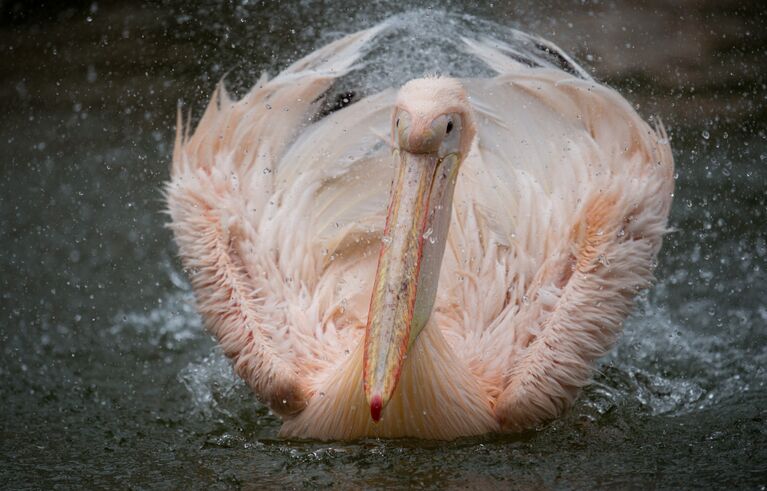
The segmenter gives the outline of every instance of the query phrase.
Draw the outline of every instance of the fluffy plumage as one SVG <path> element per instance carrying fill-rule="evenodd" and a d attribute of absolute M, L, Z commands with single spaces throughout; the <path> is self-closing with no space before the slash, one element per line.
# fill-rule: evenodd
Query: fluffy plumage
<path fill-rule="evenodd" d="M 380 423 L 372 423 L 362 391 L 362 343 L 393 171 L 389 144 L 378 136 L 389 134 L 396 91 L 384 90 L 316 121 L 317 102 L 335 79 L 352 69 L 366 43 L 386 27 L 382 25 L 345 37 L 301 59 L 269 81 L 265 75 L 243 99 L 234 102 L 220 85 L 193 134 L 179 121 L 167 198 L 173 231 L 197 297 L 199 311 L 238 372 L 260 399 L 284 418 L 283 436 L 334 439 L 374 436 L 448 439 L 487 432 L 523 430 L 562 414 L 589 381 L 594 361 L 612 346 L 637 292 L 651 284 L 653 263 L 666 228 L 673 187 L 673 160 L 664 130 L 649 127 L 618 93 L 593 81 L 550 68 L 531 68 L 515 62 L 498 44 L 466 40 L 467 48 L 499 73 L 495 78 L 462 80 L 474 112 L 476 135 L 458 176 L 449 235 L 434 310 L 403 366 L 401 379 Z"/>

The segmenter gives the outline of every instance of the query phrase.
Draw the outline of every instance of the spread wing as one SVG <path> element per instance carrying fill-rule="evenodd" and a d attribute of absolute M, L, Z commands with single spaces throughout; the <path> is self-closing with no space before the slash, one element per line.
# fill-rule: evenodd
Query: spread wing
<path fill-rule="evenodd" d="M 336 329 L 344 310 L 337 297 L 315 293 L 336 291 L 328 287 L 344 270 L 339 266 L 335 275 L 326 273 L 328 260 L 323 252 L 362 225 L 347 225 L 346 212 L 365 191 L 390 184 L 388 176 L 376 180 L 376 166 L 370 164 L 389 152 L 374 136 L 376 126 L 390 110 L 386 92 L 356 104 L 340 118 L 331 115 L 317 122 L 312 119 L 318 112 L 319 100 L 335 79 L 352 69 L 364 45 L 387 26 L 382 24 L 374 28 L 349 35 L 301 59 L 270 80 L 264 75 L 246 97 L 234 103 L 220 85 L 192 136 L 179 117 L 170 181 L 165 188 L 171 223 L 185 268 L 189 271 L 201 315 L 242 378 L 275 412 L 285 415 L 301 411 L 312 394 L 312 378 L 326 366 L 337 361 L 354 330 Z M 371 181 L 344 186 L 346 206 L 332 206 L 339 201 L 339 180 L 357 168 L 366 168 Z M 348 137 L 337 139 L 339 130 Z"/>
<path fill-rule="evenodd" d="M 594 361 L 611 347 L 638 291 L 650 285 L 653 265 L 664 233 L 673 190 L 673 160 L 664 128 L 651 129 L 619 94 L 587 78 L 577 78 L 561 70 L 529 67 L 514 61 L 512 48 L 494 40 L 466 41 L 471 51 L 500 73 L 496 78 L 466 82 L 478 121 L 477 145 L 459 179 L 456 202 L 471 202 L 473 206 L 458 207 L 451 230 L 451 257 L 441 279 L 442 306 L 452 301 L 465 305 L 461 320 L 443 314 L 442 323 L 453 326 L 453 346 L 476 372 L 497 387 L 496 413 L 505 429 L 519 430 L 558 416 L 571 404 L 581 387 L 589 383 Z M 451 275 L 458 274 L 473 281 L 451 281 Z"/>
<path fill-rule="evenodd" d="M 594 82 L 565 57 L 579 78 L 554 68 L 532 68 L 519 63 L 513 49 L 497 41 L 466 41 L 470 51 L 500 73 L 496 78 L 464 81 L 477 114 L 478 141 L 463 165 L 457 186 L 448 244 L 433 318 L 443 329 L 453 350 L 486 385 L 506 429 L 521 429 L 561 414 L 590 377 L 593 361 L 610 347 L 638 289 L 649 285 L 653 260 L 660 246 L 671 201 L 673 162 L 663 128 L 652 130 L 617 93 Z M 390 151 L 385 141 L 394 92 L 386 90 L 314 122 L 318 100 L 336 78 L 351 69 L 364 44 L 387 26 L 381 26 L 345 37 L 295 63 L 271 81 L 264 77 L 243 100 L 234 102 L 219 88 L 193 135 L 179 127 L 167 197 L 173 228 L 184 264 L 189 271 L 203 318 L 242 377 L 274 411 L 287 416 L 303 409 L 320 381 L 358 340 L 365 321 L 391 176 Z"/>

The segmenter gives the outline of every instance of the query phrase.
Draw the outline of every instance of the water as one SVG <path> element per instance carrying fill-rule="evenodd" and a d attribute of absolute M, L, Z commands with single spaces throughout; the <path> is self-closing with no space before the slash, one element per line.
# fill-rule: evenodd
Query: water
<path fill-rule="evenodd" d="M 78 2 L 39 9 L 0 5 L 0 49 L 10 69 L 2 70 L 0 136 L 3 159 L 0 188 L 0 477 L 4 488 L 96 487 L 165 488 L 351 486 L 623 488 L 730 487 L 758 488 L 767 485 L 767 226 L 766 49 L 765 14 L 757 5 L 719 12 L 714 4 L 638 7 L 629 2 L 586 2 L 543 7 L 535 3 L 468 5 L 458 2 L 434 2 L 440 12 L 419 11 L 417 17 L 435 23 L 417 39 L 394 39 L 371 56 L 396 56 L 415 64 L 411 43 L 432 42 L 462 25 L 500 37 L 509 25 L 545 36 L 579 59 L 594 76 L 618 88 L 646 117 L 659 114 L 670 129 L 679 174 L 669 236 L 659 257 L 658 285 L 642 297 L 616 349 L 598 365 L 600 370 L 571 413 L 541 429 L 520 435 L 437 442 L 367 440 L 351 443 L 286 442 L 275 437 L 280 421 L 257 403 L 203 330 L 162 214 L 161 185 L 167 177 L 176 105 L 179 98 L 199 113 L 215 82 L 225 74 L 235 93 L 245 91 L 263 69 L 273 72 L 324 42 L 406 9 L 400 2 L 256 5 L 249 3 L 167 3 L 156 6 Z M 374 65 L 344 83 L 363 92 L 383 83 Z M 447 49 L 438 58 L 422 61 L 418 69 L 480 70 L 455 63 Z"/>

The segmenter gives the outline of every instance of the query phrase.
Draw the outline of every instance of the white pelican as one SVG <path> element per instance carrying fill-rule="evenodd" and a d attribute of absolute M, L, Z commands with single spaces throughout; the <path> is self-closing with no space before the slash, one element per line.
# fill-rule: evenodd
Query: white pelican
<path fill-rule="evenodd" d="M 370 96 L 321 118 L 318 102 L 336 79 L 352 70 L 366 44 L 386 27 L 381 25 L 342 38 L 298 60 L 270 81 L 265 74 L 245 97 L 234 102 L 220 85 L 193 134 L 179 121 L 167 198 L 172 228 L 206 325 L 257 397 L 283 418 L 282 437 L 349 439 L 368 436 L 446 439 L 486 433 L 522 431 L 563 414 L 590 379 L 594 361 L 611 347 L 638 291 L 651 284 L 653 264 L 665 232 L 673 188 L 673 160 L 664 128 L 651 129 L 618 93 L 592 80 L 554 47 L 549 45 L 580 77 L 552 67 L 530 67 L 517 61 L 508 45 L 464 39 L 466 48 L 498 73 L 491 79 L 424 78 Z"/>

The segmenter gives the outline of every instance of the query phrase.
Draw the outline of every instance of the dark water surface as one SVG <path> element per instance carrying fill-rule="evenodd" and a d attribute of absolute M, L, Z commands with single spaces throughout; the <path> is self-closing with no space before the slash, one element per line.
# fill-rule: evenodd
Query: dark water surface
<path fill-rule="evenodd" d="M 670 129 L 678 174 L 671 233 L 659 257 L 658 285 L 642 297 L 615 351 L 600 363 L 600 372 L 569 415 L 537 431 L 511 437 L 492 437 L 447 443 L 369 440 L 346 444 L 277 440 L 279 422 L 250 395 L 202 329 L 162 211 L 161 186 L 167 176 L 178 99 L 199 113 L 218 79 L 226 74 L 230 86 L 240 95 L 264 69 L 273 72 L 325 42 L 412 7 L 408 2 L 233 2 L 90 3 L 0 3 L 0 150 L 0 488 L 185 488 L 363 486 L 570 488 L 645 488 L 730 487 L 763 489 L 767 484 L 767 116 L 767 15 L 759 2 L 651 2 L 639 7 L 630 2 L 505 3 L 427 2 L 440 11 L 421 10 L 404 17 L 411 27 L 425 25 L 418 38 L 401 37 L 380 48 L 382 59 L 413 62 L 416 42 L 433 43 L 416 71 L 445 63 L 447 72 L 461 71 L 460 59 L 439 52 L 439 37 L 470 27 L 502 37 L 506 25 L 544 36 L 575 56 L 593 75 L 619 89 L 647 117 L 658 114 Z M 376 86 L 374 65 L 363 85 Z"/>

